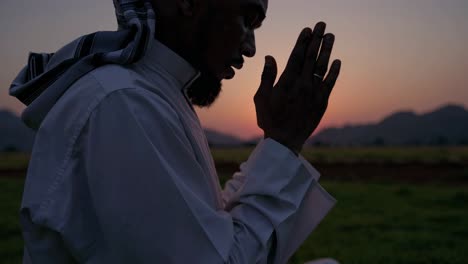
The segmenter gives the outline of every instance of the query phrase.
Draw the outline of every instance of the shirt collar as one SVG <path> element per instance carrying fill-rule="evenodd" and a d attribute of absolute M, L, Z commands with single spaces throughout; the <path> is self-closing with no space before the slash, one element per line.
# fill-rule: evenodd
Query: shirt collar
<path fill-rule="evenodd" d="M 140 59 L 141 64 L 148 68 L 152 72 L 161 72 L 161 69 L 165 71 L 176 80 L 179 85 L 180 89 L 183 90 L 185 94 L 188 87 L 199 77 L 200 73 L 189 63 L 184 59 L 169 48 L 160 42 L 158 40 L 154 39 L 149 46 L 145 54 L 141 60 Z"/>

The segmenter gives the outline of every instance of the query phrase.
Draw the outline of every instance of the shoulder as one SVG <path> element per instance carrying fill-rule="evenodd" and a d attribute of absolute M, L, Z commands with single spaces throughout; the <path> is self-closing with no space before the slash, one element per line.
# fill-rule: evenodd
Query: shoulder
<path fill-rule="evenodd" d="M 105 65 L 94 70 L 85 75 L 74 83 L 62 96 L 56 103 L 47 116 L 41 126 L 39 133 L 46 133 L 50 130 L 53 134 L 60 130 L 69 138 L 77 137 L 92 113 L 104 107 L 112 105 L 116 107 L 122 106 L 126 104 L 131 105 L 130 109 L 134 110 L 150 112 L 158 111 L 173 119 L 178 117 L 171 106 L 169 101 L 158 89 L 149 90 L 142 85 L 138 74 L 130 68 L 119 65 Z"/>
<path fill-rule="evenodd" d="M 154 129 L 168 125 L 174 128 L 183 129 L 180 116 L 173 107 L 170 102 L 153 91 L 138 87 L 129 87 L 115 90 L 106 94 L 89 112 L 87 123 L 98 123 L 115 122 L 123 125 L 133 123 L 141 125 L 144 129 Z"/>
<path fill-rule="evenodd" d="M 118 90 L 129 88 L 135 88 L 137 85 L 136 78 L 137 74 L 129 68 L 121 65 L 109 64 L 111 65 L 105 65 L 96 69 L 92 71 L 84 77 L 82 81 L 86 82 L 89 81 L 93 82 L 100 87 L 100 92 L 106 94 L 111 93 Z"/>
<path fill-rule="evenodd" d="M 88 137 L 88 129 L 91 125 L 100 130 L 100 134 L 113 139 L 118 132 L 122 136 L 127 136 L 126 140 L 130 142 L 134 139 L 129 132 L 145 133 L 148 139 L 156 139 L 155 135 L 163 130 L 166 135 L 175 135 L 180 142 L 189 145 L 179 115 L 168 100 L 161 96 L 157 92 L 146 89 L 134 84 L 131 71 L 119 66 L 104 66 L 82 77 L 60 98 L 44 120 L 36 135 L 34 146 L 29 165 L 22 208 L 45 203 L 51 197 L 58 197 L 57 190 L 73 178 L 70 174 L 76 173 L 73 168 L 77 163 L 76 157 L 83 139 Z"/>
<path fill-rule="evenodd" d="M 64 166 L 68 158 L 73 154 L 74 148 L 85 128 L 90 122 L 108 124 L 112 122 L 119 122 L 123 125 L 135 120 L 147 131 L 158 130 L 162 123 L 177 131 L 178 135 L 184 135 L 184 129 L 178 114 L 169 101 L 155 91 L 146 89 L 136 83 L 131 71 L 122 66 L 111 65 L 101 67 L 87 74 L 81 78 L 72 86 L 67 91 L 56 103 L 44 120 L 36 135 L 32 158 L 39 157 L 49 160 L 41 164 L 48 164 L 52 167 L 59 167 Z M 109 130 L 104 126 L 100 125 L 102 130 Z M 97 115 L 101 118 L 91 118 Z M 41 153 L 41 155 L 34 155 L 34 153 Z"/>

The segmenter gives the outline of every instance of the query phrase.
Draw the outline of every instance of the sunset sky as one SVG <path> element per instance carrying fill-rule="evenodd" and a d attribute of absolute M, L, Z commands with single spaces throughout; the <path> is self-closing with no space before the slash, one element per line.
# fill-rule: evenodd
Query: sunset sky
<path fill-rule="evenodd" d="M 281 72 L 299 32 L 306 26 L 313 27 L 317 21 L 324 21 L 328 24 L 327 31 L 336 34 L 336 41 L 332 59 L 339 58 L 343 63 L 342 72 L 320 128 L 377 121 L 394 111 L 401 110 L 413 110 L 419 113 L 429 111 L 447 103 L 454 103 L 468 106 L 468 0 L 270 0 L 267 18 L 256 34 L 257 42 L 257 55 L 252 59 L 247 59 L 243 69 L 238 71 L 234 80 L 224 82 L 223 91 L 219 99 L 210 109 L 197 111 L 204 126 L 245 138 L 262 134 L 256 125 L 255 109 L 252 98 L 258 86 L 265 55 L 272 55 L 277 59 Z M 24 107 L 8 94 L 9 85 L 26 61 L 28 52 L 52 52 L 81 35 L 100 30 L 116 30 L 112 0 L 81 0 L 77 1 L 55 0 L 0 0 L 0 60 L 1 64 L 0 79 L 0 107 L 20 113 Z"/>

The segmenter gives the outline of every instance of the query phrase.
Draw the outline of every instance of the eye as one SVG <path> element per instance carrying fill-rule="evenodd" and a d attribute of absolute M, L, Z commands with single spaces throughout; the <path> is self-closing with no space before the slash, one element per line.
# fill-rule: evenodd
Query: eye
<path fill-rule="evenodd" d="M 260 27 L 261 26 L 261 22 L 259 18 L 259 15 L 255 12 L 250 12 L 244 16 L 244 22 L 247 27 L 251 29 L 256 29 Z"/>

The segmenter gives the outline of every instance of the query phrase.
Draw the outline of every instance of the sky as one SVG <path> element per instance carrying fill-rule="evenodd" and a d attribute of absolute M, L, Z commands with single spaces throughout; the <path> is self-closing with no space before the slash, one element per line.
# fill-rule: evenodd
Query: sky
<path fill-rule="evenodd" d="M 243 69 L 237 72 L 233 80 L 223 82 L 223 91 L 213 106 L 208 109 L 196 110 L 202 123 L 206 127 L 246 139 L 263 134 L 257 126 L 253 96 L 258 88 L 265 55 L 273 55 L 276 59 L 281 73 L 299 33 L 303 27 L 312 27 L 321 20 L 327 23 L 327 31 L 335 34 L 336 40 L 331 59 L 342 59 L 342 71 L 329 102 L 329 106 L 319 128 L 376 122 L 395 111 L 408 110 L 423 113 L 449 103 L 468 106 L 468 14 L 468 0 L 315 0 L 270 0 L 268 13 L 262 27 L 256 31 L 257 56 L 247 59 Z M 0 5 L 0 70 L 0 107 L 19 113 L 25 108 L 16 99 L 8 96 L 8 89 L 13 79 L 26 62 L 29 52 L 52 52 L 79 36 L 100 30 L 116 30 L 112 0 L 40 0 L 1 0 Z"/>

